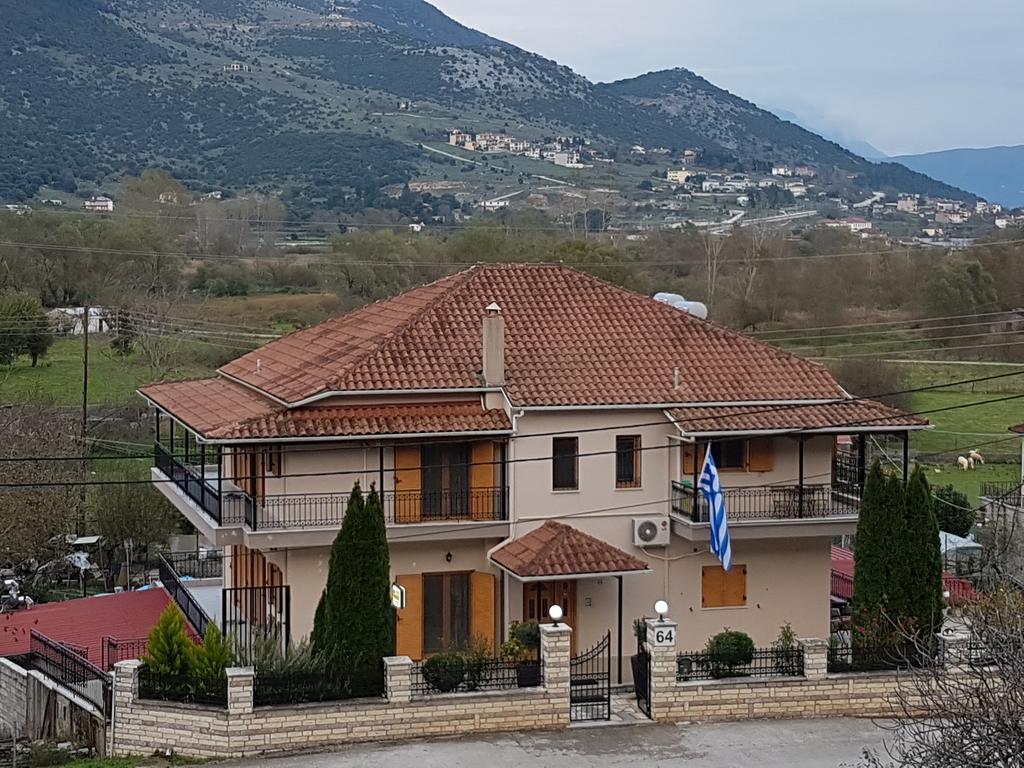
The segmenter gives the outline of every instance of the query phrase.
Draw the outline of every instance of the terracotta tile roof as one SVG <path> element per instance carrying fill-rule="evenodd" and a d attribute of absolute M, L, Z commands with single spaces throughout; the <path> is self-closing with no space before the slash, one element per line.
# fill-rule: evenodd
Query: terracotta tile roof
<path fill-rule="evenodd" d="M 565 267 L 541 265 L 494 265 L 477 267 L 276 340 L 224 366 L 223 372 L 292 404 L 322 392 L 480 387 L 483 308 L 497 301 L 505 318 L 507 393 L 515 405 L 528 406 L 669 403 L 841 398 L 845 395 L 825 368 L 717 325 L 697 319 L 654 300 Z"/>
<path fill-rule="evenodd" d="M 503 410 L 483 410 L 479 400 L 463 403 L 419 404 L 331 407 L 306 407 L 257 417 L 211 431 L 207 436 L 212 439 L 252 439 L 378 435 L 401 435 L 489 431 L 511 431 L 512 424 Z"/>
<path fill-rule="evenodd" d="M 88 649 L 88 659 L 99 667 L 102 661 L 102 642 L 104 637 L 109 636 L 122 640 L 132 640 L 146 638 L 171 599 L 163 588 L 151 588 L 144 590 L 48 603 L 14 613 L 0 615 L 0 656 L 18 655 L 30 651 L 30 634 L 33 629 L 56 641 Z"/>
<path fill-rule="evenodd" d="M 484 410 L 478 399 L 427 404 L 311 406 L 288 409 L 224 378 L 155 384 L 139 390 L 143 395 L 206 438 L 212 440 L 232 440 L 313 437 L 344 437 L 387 434 L 427 434 L 457 432 L 511 431 L 511 423 L 504 410 Z"/>
<path fill-rule="evenodd" d="M 560 522 L 549 520 L 541 526 L 526 534 L 510 541 L 491 553 L 490 560 L 521 578 L 540 577 L 560 577 L 606 573 L 641 572 L 648 570 L 648 565 L 637 558 L 601 540 Z"/>
<path fill-rule="evenodd" d="M 845 430 L 851 432 L 882 427 L 925 427 L 929 424 L 925 419 L 908 415 L 886 405 L 871 400 L 850 400 L 843 402 L 802 406 L 787 406 L 699 407 L 670 409 L 668 413 L 682 433 L 695 434 L 737 431 L 744 432 L 759 430 Z"/>
<path fill-rule="evenodd" d="M 138 390 L 142 395 L 200 434 L 204 434 L 233 423 L 270 414 L 282 407 L 243 386 L 235 384 L 224 378 L 218 378 L 182 381 L 154 384 L 142 387 Z"/>

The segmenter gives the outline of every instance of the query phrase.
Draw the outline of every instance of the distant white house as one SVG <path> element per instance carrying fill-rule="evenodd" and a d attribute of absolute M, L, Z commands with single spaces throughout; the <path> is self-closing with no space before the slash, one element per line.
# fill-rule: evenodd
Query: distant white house
<path fill-rule="evenodd" d="M 776 165 L 772 167 L 771 175 L 782 177 L 790 177 L 794 175 L 794 170 L 785 165 Z"/>
<path fill-rule="evenodd" d="M 110 198 L 105 196 L 96 196 L 88 200 L 83 202 L 83 209 L 92 212 L 104 212 L 108 213 L 114 211 L 115 207 L 114 201 Z"/>
<path fill-rule="evenodd" d="M 690 177 L 694 175 L 693 172 L 685 168 L 681 168 L 677 169 L 669 169 L 666 176 L 667 180 L 672 183 L 679 184 L 683 184 L 687 182 Z"/>
<path fill-rule="evenodd" d="M 32 210 L 28 205 L 20 204 L 7 204 L 2 206 L 0 210 L 18 215 L 24 215 L 31 214 Z"/>
<path fill-rule="evenodd" d="M 823 225 L 829 228 L 840 229 L 844 228 L 852 232 L 859 232 L 869 230 L 872 228 L 871 222 L 865 219 L 858 217 L 850 217 L 838 220 L 826 220 Z"/>
<path fill-rule="evenodd" d="M 47 314 L 49 324 L 58 331 L 67 335 L 74 336 L 82 335 L 84 331 L 84 307 L 62 307 L 49 310 Z M 115 326 L 113 313 L 109 309 L 101 307 L 90 307 L 88 325 L 89 333 L 108 333 L 113 331 Z"/>
<path fill-rule="evenodd" d="M 223 65 L 223 72 L 234 73 L 243 72 L 247 73 L 250 72 L 250 66 L 243 62 L 236 61 Z"/>

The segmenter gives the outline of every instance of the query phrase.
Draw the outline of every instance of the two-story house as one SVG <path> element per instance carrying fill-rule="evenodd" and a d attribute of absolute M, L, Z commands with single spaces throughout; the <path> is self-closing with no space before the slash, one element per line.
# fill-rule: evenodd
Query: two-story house
<path fill-rule="evenodd" d="M 823 367 L 567 267 L 497 264 L 472 268 L 268 343 L 224 366 L 212 379 L 155 384 L 140 391 L 156 410 L 156 485 L 210 542 L 230 548 L 225 588 L 288 586 L 291 600 L 247 609 L 253 623 L 285 613 L 293 639 L 309 635 L 326 576 L 330 551 L 354 481 L 382 491 L 394 580 L 405 588 L 405 606 L 398 614 L 398 653 L 417 658 L 479 637 L 496 643 L 513 620 L 543 618 L 552 602 L 562 606 L 580 649 L 612 631 L 613 653 L 628 656 L 634 647 L 630 625 L 664 597 L 680 623 L 680 647 L 696 647 L 725 626 L 746 631 L 767 644 L 787 620 L 799 635 L 825 637 L 829 630 L 830 539 L 855 531 L 868 436 L 896 435 L 903 440 L 926 422 L 845 392 Z M 727 574 L 708 551 L 709 525 L 706 504 L 693 490 L 709 443 L 721 469 L 732 533 L 735 567 Z"/>

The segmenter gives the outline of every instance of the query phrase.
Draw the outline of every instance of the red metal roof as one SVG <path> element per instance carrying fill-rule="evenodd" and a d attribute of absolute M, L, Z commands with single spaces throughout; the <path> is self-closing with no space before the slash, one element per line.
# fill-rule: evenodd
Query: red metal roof
<path fill-rule="evenodd" d="M 124 640 L 146 638 L 171 599 L 162 586 L 148 589 L 37 605 L 31 609 L 0 615 L 0 656 L 19 655 L 30 651 L 30 631 L 35 630 L 55 641 L 88 650 L 88 659 L 96 665 L 101 665 L 103 638 L 109 636 Z"/>
<path fill-rule="evenodd" d="M 833 598 L 852 599 L 853 595 L 853 579 L 855 568 L 854 553 L 850 549 L 833 545 L 831 551 L 832 571 L 849 577 L 849 579 L 832 579 L 833 589 L 838 587 L 841 594 L 833 594 Z M 943 584 L 944 590 L 950 592 L 949 603 L 954 605 L 967 600 L 974 599 L 978 594 L 970 582 L 956 577 L 945 571 L 943 577 Z"/>
<path fill-rule="evenodd" d="M 511 540 L 492 553 L 490 557 L 492 561 L 521 578 L 549 577 L 562 577 L 608 573 L 639 572 L 648 570 L 648 565 L 637 558 L 605 542 L 568 525 L 549 520 L 529 533 Z"/>

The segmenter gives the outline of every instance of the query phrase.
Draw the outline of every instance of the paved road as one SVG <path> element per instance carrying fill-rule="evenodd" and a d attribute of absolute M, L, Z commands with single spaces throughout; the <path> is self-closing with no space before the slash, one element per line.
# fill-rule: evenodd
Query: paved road
<path fill-rule="evenodd" d="M 879 748 L 885 733 L 868 720 L 848 719 L 792 721 L 767 721 L 706 725 L 649 725 L 575 728 L 560 732 L 470 737 L 452 740 L 425 740 L 398 744 L 357 746 L 335 753 L 228 762 L 221 765 L 251 768 L 499 768 L 637 768 L 833 768 L 856 765 L 865 747 Z"/>

